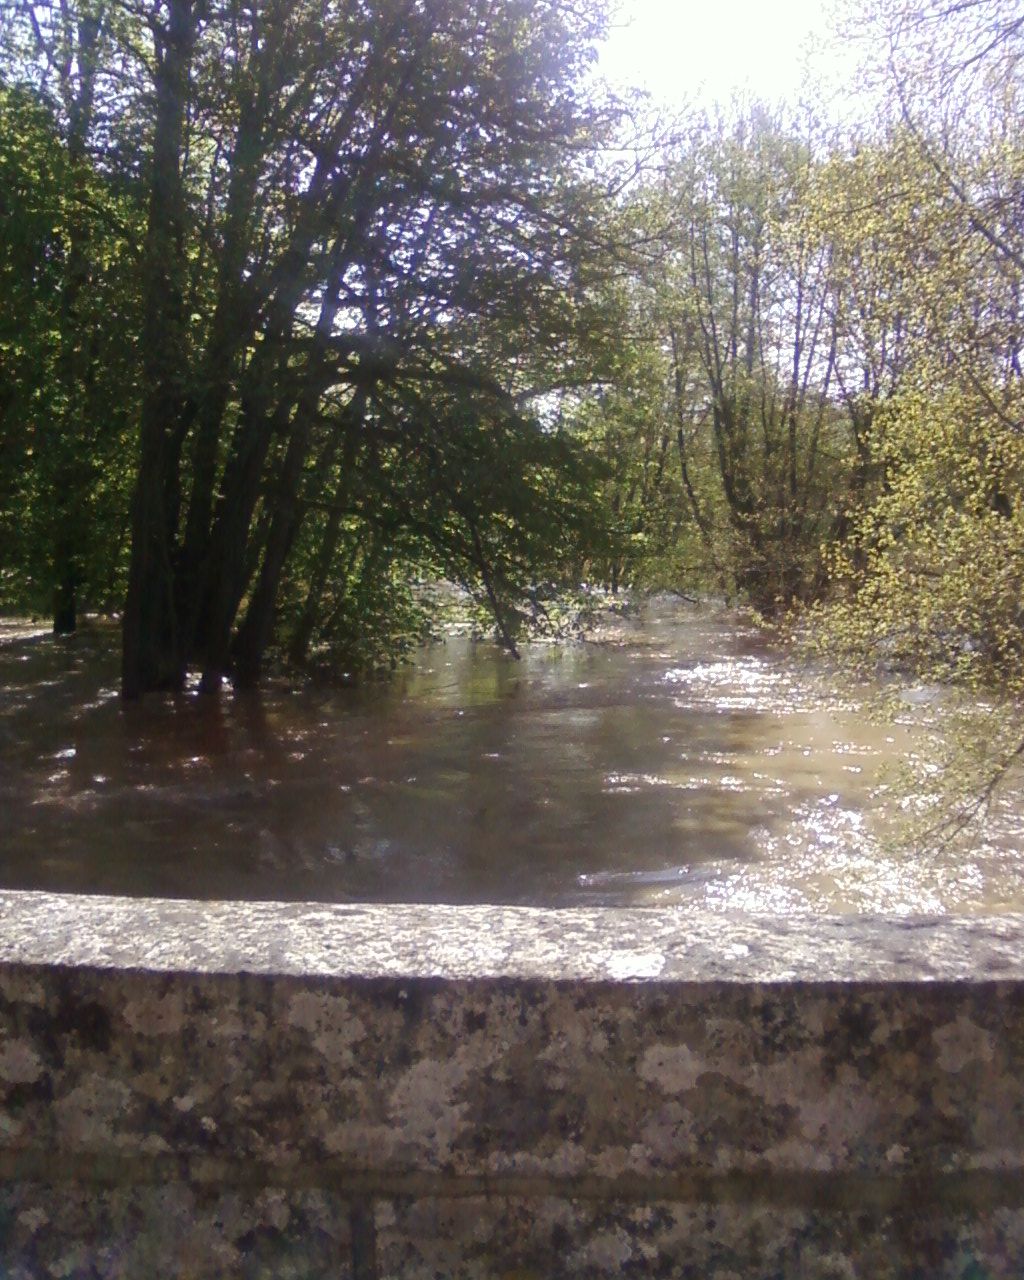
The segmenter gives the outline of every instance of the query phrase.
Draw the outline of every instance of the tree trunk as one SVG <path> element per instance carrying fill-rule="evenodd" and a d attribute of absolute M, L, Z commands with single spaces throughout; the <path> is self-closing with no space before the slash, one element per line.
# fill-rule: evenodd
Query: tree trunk
<path fill-rule="evenodd" d="M 72 634 L 77 628 L 77 595 L 80 576 L 86 481 L 75 448 L 82 436 L 86 416 L 83 404 L 84 365 L 82 351 L 85 338 L 80 306 L 91 276 L 90 227 L 84 207 L 89 166 L 87 144 L 93 122 L 98 50 L 104 19 L 102 9 L 95 14 L 83 15 L 75 25 L 77 81 L 70 71 L 71 57 L 62 78 L 62 94 L 68 118 L 67 154 L 71 180 L 71 205 L 68 217 L 68 250 L 62 290 L 58 376 L 62 392 L 62 410 L 58 419 L 43 431 L 43 449 L 53 462 L 51 556 L 53 591 L 53 634 Z"/>
<path fill-rule="evenodd" d="M 290 378 L 271 412 L 265 402 L 265 388 L 259 388 L 253 397 L 243 402 L 243 410 L 224 478 L 219 512 L 211 535 L 208 568 L 198 635 L 203 674 L 201 686 L 204 692 L 217 692 L 228 666 L 233 625 L 248 583 L 250 530 L 259 499 L 264 466 L 273 440 L 287 433 L 294 406 L 293 388 Z"/>
<path fill-rule="evenodd" d="M 337 287 L 323 301 L 316 331 L 315 343 L 294 417 L 277 490 L 272 522 L 257 584 L 241 627 L 232 648 L 235 687 L 252 688 L 259 681 L 263 656 L 272 634 L 275 606 L 285 563 L 304 515 L 299 500 L 303 469 L 309 452 L 313 425 L 323 389 L 324 375 L 323 360 L 324 344 L 330 336 L 339 307 Z M 217 680 L 217 672 L 211 672 L 211 680 Z M 204 670 L 204 686 L 208 678 Z"/>
<path fill-rule="evenodd" d="M 60 581 L 55 589 L 53 611 L 53 635 L 66 635 L 74 633 L 77 628 L 77 593 L 74 578 L 69 576 Z"/>
<path fill-rule="evenodd" d="M 338 503 L 332 507 L 310 581 L 305 601 L 288 648 L 288 661 L 300 667 L 307 660 L 309 647 L 320 613 L 320 606 L 341 535 L 343 507 Z"/>
<path fill-rule="evenodd" d="M 250 226 L 263 143 L 259 96 L 252 87 L 241 105 L 239 121 L 230 164 L 230 174 L 222 246 L 219 257 L 217 296 L 211 329 L 197 391 L 186 415 L 194 427 L 190 492 L 182 550 L 176 569 L 178 607 L 186 656 L 193 657 L 200 644 L 203 586 L 207 581 L 219 442 L 240 349 L 251 337 L 251 308 L 245 296 L 245 270 Z"/>
<path fill-rule="evenodd" d="M 196 21 L 193 0 L 168 0 L 168 20 L 158 33 L 154 90 L 156 99 L 148 223 L 144 252 L 144 317 L 142 341 L 142 396 L 139 469 L 132 507 L 132 543 L 123 631 L 122 696 L 134 698 L 149 690 L 182 687 L 187 664 L 176 609 L 173 559 L 180 495 L 181 419 L 185 365 L 184 262 L 183 254 L 185 207 L 181 165 Z"/>

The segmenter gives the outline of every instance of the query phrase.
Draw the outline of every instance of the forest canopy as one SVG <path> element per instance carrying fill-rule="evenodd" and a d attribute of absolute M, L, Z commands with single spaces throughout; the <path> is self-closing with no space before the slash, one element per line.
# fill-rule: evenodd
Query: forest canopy
<path fill-rule="evenodd" d="M 180 687 L 192 665 L 212 689 L 229 669 L 238 683 L 254 683 L 275 628 L 290 625 L 290 650 L 299 657 L 323 625 L 363 625 L 354 598 L 379 614 L 398 564 L 453 577 L 487 599 L 506 634 L 518 586 L 563 565 L 593 521 L 584 450 L 540 421 L 538 398 L 582 377 L 600 342 L 589 294 L 604 266 L 598 190 L 583 161 L 613 122 L 611 111 L 578 91 L 601 21 L 600 6 L 480 0 L 238 4 L 181 0 L 142 6 L 87 0 L 22 6 L 3 32 L 5 238 L 3 556 L 10 594 L 53 591 L 56 629 L 73 628 L 78 600 L 124 602 L 124 692 Z"/>

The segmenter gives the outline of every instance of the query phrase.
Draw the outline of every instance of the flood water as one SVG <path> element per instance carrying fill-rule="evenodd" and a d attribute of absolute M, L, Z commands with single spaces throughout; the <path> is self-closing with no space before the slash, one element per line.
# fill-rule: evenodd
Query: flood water
<path fill-rule="evenodd" d="M 0 630 L 0 886 L 176 897 L 341 901 L 493 902 L 550 905 L 662 905 L 769 912 L 986 912 L 1024 909 L 1024 823 L 1015 823 L 971 852 L 893 849 L 880 800 L 891 765 L 919 746 L 913 718 L 897 726 L 873 723 L 860 708 L 857 691 L 831 689 L 728 614 L 663 602 L 651 604 L 642 620 L 620 619 L 592 643 L 528 646 L 520 663 L 463 637 L 432 646 L 391 682 L 358 690 L 272 687 L 261 695 L 153 697 L 124 708 L 117 698 L 117 659 L 112 635 L 92 634 L 65 641 Z"/>

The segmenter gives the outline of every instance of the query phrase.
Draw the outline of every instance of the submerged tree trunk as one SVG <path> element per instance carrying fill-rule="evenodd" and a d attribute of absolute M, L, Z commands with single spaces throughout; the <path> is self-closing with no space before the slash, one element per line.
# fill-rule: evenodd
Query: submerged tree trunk
<path fill-rule="evenodd" d="M 202 661 L 202 691 L 217 692 L 228 669 L 233 625 L 255 561 L 250 555 L 250 531 L 259 500 L 265 463 L 273 441 L 287 433 L 294 408 L 293 382 L 289 379 L 272 411 L 267 406 L 264 387 L 254 388 L 251 397 L 243 400 L 243 410 L 224 478 L 219 513 L 211 534 L 208 579 L 196 589 L 204 590 L 197 647 Z"/>
<path fill-rule="evenodd" d="M 299 498 L 303 464 L 308 453 L 313 419 L 319 396 L 316 384 L 307 383 L 306 396 L 298 411 L 281 476 L 281 484 L 257 584 L 232 650 L 234 684 L 239 688 L 254 688 L 261 676 L 264 655 L 272 637 L 276 605 L 287 560 L 306 515 L 307 500 Z M 292 650 L 305 655 L 316 618 L 316 606 L 323 589 L 340 533 L 341 504 L 332 509 L 323 552 L 318 558 L 315 576 L 323 575 L 318 587 L 312 583 L 297 633 L 292 640 Z M 335 434 L 315 467 L 321 487 L 332 468 L 339 447 L 343 442 L 342 484 L 346 486 L 355 451 L 356 430 L 365 411 L 366 393 L 360 390 L 355 396 Z M 328 335 L 337 309 L 337 300 L 325 305 L 320 318 L 323 337 Z M 308 628 L 304 640 L 298 639 L 304 626 Z"/>
<path fill-rule="evenodd" d="M 197 20 L 193 0 L 168 0 L 168 22 L 157 31 L 156 100 L 148 224 L 144 252 L 144 317 L 142 341 L 142 397 L 139 468 L 132 509 L 132 545 L 123 628 L 122 693 L 132 699 L 150 690 L 182 687 L 187 667 L 175 602 L 174 545 L 180 499 L 181 418 L 185 366 L 184 253 L 185 199 L 181 172 L 187 100 Z"/>
<path fill-rule="evenodd" d="M 217 459 L 225 414 L 232 392 L 240 350 L 251 337 L 253 306 L 246 294 L 245 266 L 264 139 L 263 96 L 254 85 L 243 95 L 231 159 L 223 234 L 218 263 L 217 292 L 210 333 L 196 392 L 186 414 L 194 434 L 191 449 L 191 480 L 182 547 L 176 570 L 178 606 L 186 655 L 191 660 L 202 647 L 204 592 L 210 578 L 209 561 L 217 476 Z M 257 75 L 267 74 L 261 65 Z"/>

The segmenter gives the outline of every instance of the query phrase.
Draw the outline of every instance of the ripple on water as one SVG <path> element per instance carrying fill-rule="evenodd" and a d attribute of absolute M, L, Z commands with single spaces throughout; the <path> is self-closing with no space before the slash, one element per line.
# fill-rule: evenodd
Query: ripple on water
<path fill-rule="evenodd" d="M 662 606 L 645 623 L 631 622 L 614 644 L 529 648 L 518 665 L 488 646 L 455 637 L 381 687 L 330 692 L 273 687 L 256 699 L 154 698 L 127 710 L 116 704 L 116 649 L 101 637 L 86 654 L 36 638 L 0 645 L 0 810 L 4 817 L 2 874 L 9 885 L 99 892 L 296 899 L 642 904 L 683 903 L 715 910 L 794 911 L 976 911 L 1024 909 L 1024 839 L 1019 801 L 1007 811 L 998 835 L 968 851 L 897 852 L 881 816 L 885 769 L 924 749 L 916 705 L 904 725 L 878 726 L 808 672 L 784 663 L 755 632 L 737 629 L 729 618 Z"/>

